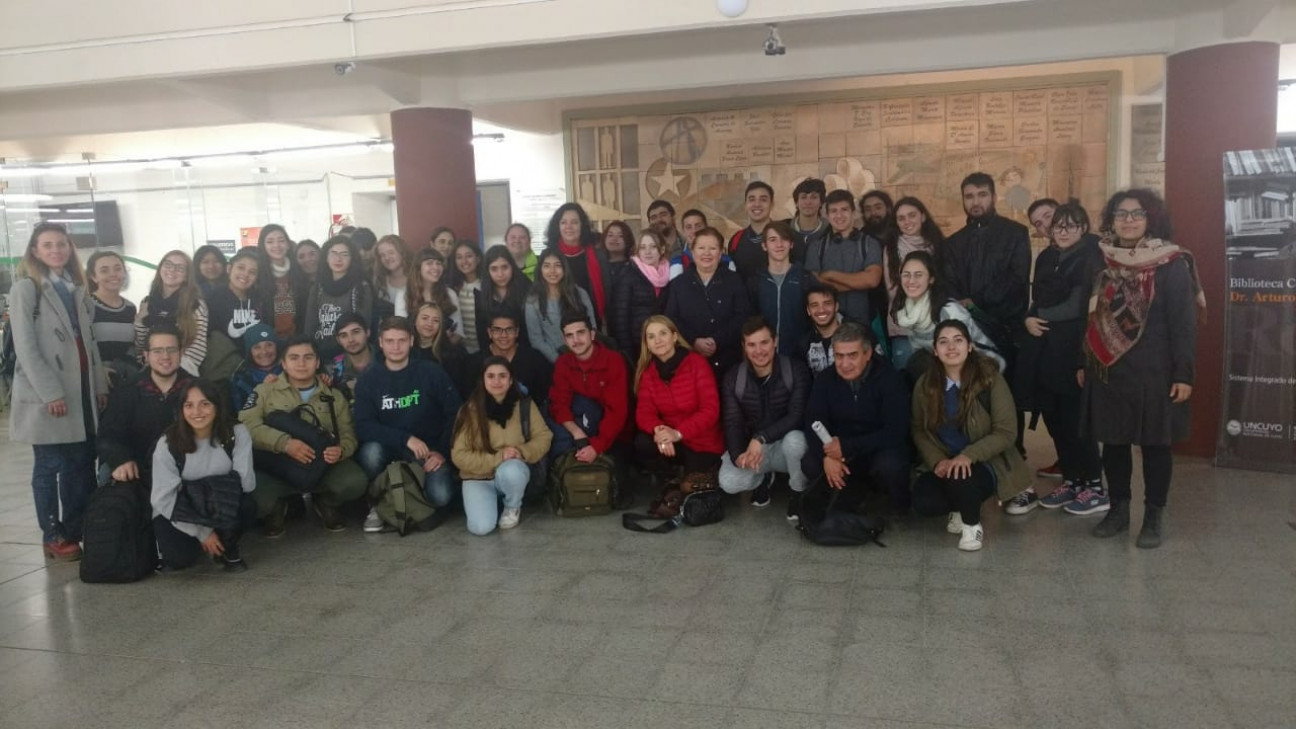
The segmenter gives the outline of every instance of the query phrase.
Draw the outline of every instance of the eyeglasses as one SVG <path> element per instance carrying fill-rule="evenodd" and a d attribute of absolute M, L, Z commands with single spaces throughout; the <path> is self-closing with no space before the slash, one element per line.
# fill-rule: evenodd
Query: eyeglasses
<path fill-rule="evenodd" d="M 329 257 L 343 259 L 347 259 L 351 258 L 351 253 L 344 249 L 335 249 L 329 251 Z"/>
<path fill-rule="evenodd" d="M 180 348 L 175 346 L 169 347 L 159 347 L 148 349 L 148 353 L 156 356 L 175 355 L 180 352 Z"/>
<path fill-rule="evenodd" d="M 1070 223 L 1060 223 L 1052 226 L 1053 231 L 1058 232 L 1072 232 L 1080 230 L 1082 226 Z"/>
<path fill-rule="evenodd" d="M 519 328 L 517 326 L 504 328 L 491 326 L 488 330 L 488 333 L 492 335 L 515 335 L 519 332 Z"/>
<path fill-rule="evenodd" d="M 187 269 L 187 263 L 183 262 L 175 262 L 164 260 L 160 264 L 159 268 L 163 270 L 184 273 Z"/>
<path fill-rule="evenodd" d="M 1143 209 L 1136 209 L 1132 210 L 1116 210 L 1114 213 L 1114 220 L 1133 220 L 1138 221 L 1145 220 L 1147 216 L 1147 211 Z"/>

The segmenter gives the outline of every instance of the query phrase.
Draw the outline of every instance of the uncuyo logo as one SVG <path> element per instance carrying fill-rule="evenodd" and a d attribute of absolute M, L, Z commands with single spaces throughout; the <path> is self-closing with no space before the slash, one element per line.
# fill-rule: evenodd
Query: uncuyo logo
<path fill-rule="evenodd" d="M 1226 433 L 1231 436 L 1239 436 L 1242 432 L 1242 424 L 1236 420 L 1231 420 L 1226 423 Z"/>

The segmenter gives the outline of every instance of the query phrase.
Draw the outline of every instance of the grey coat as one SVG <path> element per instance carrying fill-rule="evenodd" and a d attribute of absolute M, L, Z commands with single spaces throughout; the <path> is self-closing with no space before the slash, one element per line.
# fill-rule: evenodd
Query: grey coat
<path fill-rule="evenodd" d="M 12 394 L 10 437 L 15 442 L 44 445 L 87 441 L 79 356 L 70 318 L 64 304 L 48 279 L 41 279 L 39 295 L 41 299 L 39 316 L 33 321 L 37 292 L 33 279 L 23 278 L 16 281 L 10 292 L 10 323 L 12 327 L 16 360 Z M 97 423 L 97 396 L 108 392 L 108 380 L 92 332 L 94 302 L 83 287 L 75 287 L 72 294 L 79 311 L 79 328 L 89 367 L 89 397 L 91 422 Z M 49 413 L 46 405 L 60 399 L 66 401 L 67 413 L 62 418 Z"/>

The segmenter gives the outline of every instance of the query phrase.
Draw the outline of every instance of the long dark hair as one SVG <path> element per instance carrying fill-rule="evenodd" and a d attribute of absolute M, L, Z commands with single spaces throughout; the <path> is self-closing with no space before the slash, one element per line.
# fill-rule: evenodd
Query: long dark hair
<path fill-rule="evenodd" d="M 416 312 L 423 303 L 430 302 L 436 304 L 446 319 L 459 310 L 450 299 L 448 280 L 449 271 L 444 256 L 438 251 L 430 247 L 419 250 L 410 264 L 407 272 L 406 307 L 408 312 Z M 439 261 L 442 265 L 443 271 L 440 279 L 431 286 L 430 296 L 425 295 L 424 290 L 428 284 L 423 280 L 421 272 L 423 264 L 428 261 Z"/>
<path fill-rule="evenodd" d="M 950 297 L 948 291 L 939 278 L 935 256 L 925 251 L 913 251 L 906 256 L 898 269 L 894 279 L 897 284 L 897 290 L 891 306 L 891 315 L 893 322 L 897 319 L 899 311 L 903 309 L 906 301 L 906 294 L 900 282 L 899 270 L 910 261 L 920 261 L 928 271 L 929 277 L 931 282 L 928 293 L 931 321 L 935 322 L 940 320 L 940 312 Z"/>
<path fill-rule="evenodd" d="M 546 246 L 556 248 L 562 240 L 559 225 L 562 217 L 568 211 L 574 211 L 579 215 L 580 225 L 579 242 L 584 247 L 595 245 L 599 238 L 598 234 L 592 230 L 590 219 L 583 207 L 576 203 L 570 202 L 562 205 L 555 211 L 546 227 Z"/>
<path fill-rule="evenodd" d="M 365 267 L 357 248 L 348 237 L 339 235 L 327 240 L 321 248 L 320 261 L 321 268 L 317 270 L 316 285 L 321 287 L 332 295 L 367 283 Z M 340 246 L 346 248 L 350 254 L 350 261 L 348 269 L 342 278 L 334 280 L 331 270 L 328 266 L 328 255 L 332 249 Z"/>
<path fill-rule="evenodd" d="M 203 259 L 214 254 L 221 262 L 225 272 L 211 285 L 217 285 L 224 284 L 228 277 L 228 267 L 230 262 L 222 251 L 214 245 L 208 244 L 200 247 L 196 250 L 193 256 L 193 261 L 196 269 L 200 269 Z M 205 280 L 202 276 L 200 270 L 196 270 L 196 277 L 201 285 Z"/>
<path fill-rule="evenodd" d="M 961 370 L 959 393 L 959 408 L 955 419 L 960 429 L 965 429 L 971 406 L 981 392 L 992 388 L 999 369 L 994 361 L 980 354 L 973 345 L 969 330 L 962 321 L 950 319 L 941 322 L 936 326 L 932 341 L 938 339 L 942 330 L 952 328 L 958 330 L 970 345 L 969 355 Z M 943 363 L 935 355 L 929 358 L 925 381 L 919 395 L 922 399 L 924 423 L 929 432 L 935 433 L 946 421 L 945 391 L 946 373 Z"/>
<path fill-rule="evenodd" d="M 625 247 L 623 253 L 627 261 L 633 253 L 636 245 L 636 238 L 630 225 L 621 220 L 616 220 L 607 224 L 597 244 L 606 254 L 610 255 L 606 245 L 606 241 L 607 233 L 615 228 L 621 231 Z"/>
<path fill-rule="evenodd" d="M 484 273 L 482 287 L 485 302 L 488 309 L 494 308 L 502 305 L 510 305 L 520 311 L 523 309 L 526 297 L 530 287 L 530 283 L 516 263 L 506 246 L 502 244 L 498 244 L 487 250 L 481 264 L 481 269 Z M 511 270 L 511 276 L 503 302 L 495 302 L 495 285 L 489 274 L 489 266 L 498 260 L 506 260 Z"/>
<path fill-rule="evenodd" d="M 194 453 L 198 447 L 193 429 L 184 418 L 183 410 L 184 404 L 192 390 L 198 389 L 215 407 L 211 440 L 211 446 L 220 447 L 234 442 L 234 420 L 228 408 L 228 397 L 222 397 L 216 385 L 207 379 L 199 378 L 191 382 L 181 390 L 178 400 L 176 420 L 165 430 L 166 443 L 172 452 L 183 454 Z"/>
<path fill-rule="evenodd" d="M 559 295 L 559 322 L 571 312 L 584 317 L 588 316 L 580 299 L 579 294 L 563 255 L 555 248 L 547 248 L 538 256 L 536 268 L 536 279 L 527 298 L 528 303 L 535 302 L 541 318 L 548 321 L 548 312 L 547 301 L 549 297 L 549 283 L 544 280 L 541 272 L 545 261 L 551 258 L 557 260 L 562 267 L 563 276 L 558 285 Z"/>
<path fill-rule="evenodd" d="M 277 292 L 272 262 L 266 251 L 266 239 L 271 233 L 278 232 L 283 234 L 289 243 L 286 258 L 289 268 L 288 278 L 290 291 L 294 297 L 304 296 L 310 281 L 297 262 L 295 245 L 282 225 L 272 223 L 262 227 L 258 235 L 257 248 L 261 255 L 261 265 L 258 270 L 257 285 L 261 300 L 272 303 Z M 321 260 L 321 266 L 326 264 Z"/>
<path fill-rule="evenodd" d="M 1102 215 L 1101 232 L 1110 233 L 1114 231 L 1115 212 L 1120 203 L 1127 199 L 1136 199 L 1146 213 L 1146 237 L 1170 241 L 1172 236 L 1172 230 L 1168 211 L 1164 201 L 1157 193 L 1149 189 L 1140 188 L 1120 191 L 1113 195 L 1104 207 Z"/>
<path fill-rule="evenodd" d="M 450 287 L 457 292 L 461 292 L 463 286 L 466 282 L 464 275 L 459 269 L 457 261 L 458 253 L 461 248 L 468 248 L 477 260 L 475 271 L 479 282 L 483 281 L 485 274 L 482 268 L 482 253 L 474 241 L 465 239 L 460 239 L 455 242 L 451 252 L 451 260 L 447 261 L 448 268 L 446 275 Z"/>
<path fill-rule="evenodd" d="M 490 397 L 484 386 L 484 375 L 491 366 L 499 365 L 505 367 L 511 377 L 510 391 L 504 400 L 516 403 L 522 396 L 511 363 L 502 356 L 488 356 L 483 362 L 475 388 L 457 415 L 453 430 L 453 438 L 457 439 L 461 433 L 467 437 L 469 448 L 475 451 L 482 451 L 493 454 L 497 452 L 492 448 L 490 441 L 490 419 L 487 415 L 487 398 Z"/>
<path fill-rule="evenodd" d="M 945 238 L 944 234 L 923 202 L 916 197 L 906 196 L 897 201 L 891 209 L 893 222 L 883 243 L 887 256 L 887 262 L 891 280 L 898 283 L 902 262 L 898 254 L 899 226 L 893 221 L 901 206 L 910 206 L 916 208 L 924 218 L 919 235 L 930 245 L 935 262 L 939 262 Z"/>

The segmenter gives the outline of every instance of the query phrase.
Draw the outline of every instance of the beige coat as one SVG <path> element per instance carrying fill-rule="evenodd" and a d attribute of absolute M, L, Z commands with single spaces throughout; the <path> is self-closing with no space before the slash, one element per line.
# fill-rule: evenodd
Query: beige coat
<path fill-rule="evenodd" d="M 537 406 L 532 403 L 529 409 L 530 440 L 524 440 L 521 425 L 520 403 L 515 408 L 505 427 L 500 427 L 495 421 L 490 422 L 490 444 L 494 453 L 470 449 L 468 436 L 462 432 L 455 435 L 451 451 L 451 460 L 458 469 L 463 480 L 489 480 L 494 478 L 495 470 L 504 460 L 500 453 L 505 447 L 512 446 L 518 449 L 528 464 L 538 463 L 548 452 L 553 436 Z M 467 403 L 462 407 L 471 407 Z"/>

